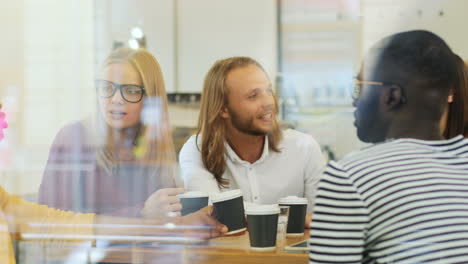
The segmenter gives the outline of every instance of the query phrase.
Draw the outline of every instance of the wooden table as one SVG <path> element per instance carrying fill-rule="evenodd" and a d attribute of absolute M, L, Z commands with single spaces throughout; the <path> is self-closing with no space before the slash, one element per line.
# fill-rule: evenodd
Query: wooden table
<path fill-rule="evenodd" d="M 202 264 L 207 263 L 211 264 L 218 263 L 249 264 L 253 263 L 270 264 L 280 263 L 295 264 L 303 264 L 308 263 L 308 254 L 304 252 L 293 253 L 285 252 L 284 247 L 301 241 L 309 237 L 309 232 L 307 229 L 304 236 L 283 239 L 277 241 L 277 246 L 276 251 L 266 252 L 251 251 L 248 233 L 236 236 L 227 236 L 209 240 L 206 244 L 200 245 L 173 245 L 163 244 L 152 246 L 145 246 L 138 244 L 114 245 L 100 248 L 89 246 L 83 247 L 82 243 L 60 243 L 56 244 L 52 242 L 41 243 L 24 241 L 20 251 L 21 255 L 20 259 L 21 263 L 36 263 L 40 260 L 44 263 L 63 263 L 67 260 L 83 259 L 75 263 L 107 263 L 158 264 Z"/>
<path fill-rule="evenodd" d="M 294 244 L 310 237 L 307 230 L 303 236 L 294 238 L 288 238 L 281 241 L 277 241 L 277 251 L 267 252 L 250 251 L 250 246 L 248 233 L 238 236 L 222 237 L 210 240 L 208 245 L 189 245 L 183 246 L 179 245 L 155 247 L 133 246 L 135 247 L 116 249 L 94 249 L 90 254 L 105 253 L 105 257 L 99 262 L 118 263 L 159 263 L 157 264 L 174 263 L 194 263 L 198 264 L 207 263 L 240 263 L 244 264 L 257 263 L 272 264 L 276 263 L 301 264 L 308 263 L 308 254 L 303 252 L 295 253 L 289 253 L 284 251 L 284 246 Z"/>

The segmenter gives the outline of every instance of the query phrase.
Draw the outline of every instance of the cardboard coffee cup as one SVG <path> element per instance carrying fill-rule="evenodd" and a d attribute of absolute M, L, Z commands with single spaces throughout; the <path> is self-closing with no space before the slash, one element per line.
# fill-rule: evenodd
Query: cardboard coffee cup
<path fill-rule="evenodd" d="M 288 236 L 301 236 L 304 234 L 305 222 L 305 216 L 307 211 L 308 199 L 295 196 L 290 196 L 279 199 L 278 203 L 282 206 L 290 206 L 287 228 L 286 232 Z"/>
<path fill-rule="evenodd" d="M 227 235 L 238 233 L 246 230 L 246 225 L 245 220 L 243 199 L 241 190 L 237 189 L 235 190 L 227 191 L 210 195 L 211 202 L 213 203 L 213 212 L 214 216 L 218 221 L 227 226 L 228 230 Z"/>
<path fill-rule="evenodd" d="M 278 222 L 278 218 L 280 210 L 277 205 L 258 205 L 256 206 L 251 206 L 247 207 L 246 211 L 249 235 L 251 249 L 261 251 L 270 251 L 275 250 L 276 246 L 277 230 Z"/>
<path fill-rule="evenodd" d="M 183 194 L 177 195 L 180 199 L 180 200 L 182 207 L 181 215 L 183 216 L 189 214 L 193 213 L 207 206 L 209 197 L 207 193 L 196 191 L 190 191 L 192 192 L 187 192 Z"/>

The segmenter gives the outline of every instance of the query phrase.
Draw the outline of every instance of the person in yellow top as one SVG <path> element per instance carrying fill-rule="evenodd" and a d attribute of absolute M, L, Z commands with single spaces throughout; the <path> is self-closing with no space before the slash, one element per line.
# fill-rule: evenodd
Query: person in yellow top
<path fill-rule="evenodd" d="M 11 236 L 19 235 L 23 233 L 34 232 L 43 232 L 50 234 L 66 231 L 65 233 L 85 235 L 94 235 L 93 225 L 95 220 L 95 214 L 76 214 L 69 212 L 51 209 L 46 206 L 36 204 L 25 201 L 14 195 L 8 194 L 0 185 L 0 263 L 14 264 L 15 260 L 12 245 Z M 57 224 L 67 224 L 67 226 L 77 226 L 68 230 L 64 230 Z M 42 227 L 36 227 L 31 223 L 39 223 Z"/>
<path fill-rule="evenodd" d="M 21 238 L 22 234 L 46 234 L 48 238 L 53 239 L 55 235 L 69 235 L 70 239 L 88 237 L 107 234 L 117 235 L 144 235 L 151 231 L 152 235 L 161 231 L 167 234 L 168 230 L 160 226 L 167 223 L 168 219 L 155 219 L 123 218 L 90 214 L 83 214 L 53 209 L 46 206 L 28 202 L 15 195 L 9 194 L 0 185 L 0 263 L 5 264 L 15 264 L 15 257 L 12 244 L 12 237 L 16 237 Z M 202 231 L 193 234 L 204 238 L 215 237 L 227 232 L 227 228 L 211 217 L 211 206 L 197 212 L 183 217 L 171 218 L 170 221 L 176 225 L 205 226 L 211 226 L 206 232 Z M 1 110 L 1 103 L 0 106 L 0 141 L 3 137 L 3 129 L 7 127 L 5 120 L 5 115 Z M 118 227 L 112 228 L 113 224 L 118 225 Z M 126 225 L 130 228 L 121 228 Z M 199 231 L 203 229 L 196 229 Z"/>

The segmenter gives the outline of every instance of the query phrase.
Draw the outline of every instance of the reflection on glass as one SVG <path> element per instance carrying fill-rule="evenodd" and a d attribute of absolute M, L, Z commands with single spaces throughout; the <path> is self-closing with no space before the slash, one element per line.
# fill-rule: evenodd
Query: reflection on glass
<path fill-rule="evenodd" d="M 191 97 L 200 98 L 204 74 L 214 61 L 233 56 L 249 56 L 264 64 L 269 75 L 278 77 L 272 87 L 279 97 L 283 120 L 301 132 L 311 132 L 332 160 L 362 147 L 355 134 L 350 81 L 354 75 L 366 50 L 378 39 L 386 35 L 411 28 L 423 28 L 433 31 L 444 38 L 462 59 L 468 59 L 468 45 L 460 27 L 466 19 L 468 1 L 304 0 L 243 0 L 229 1 L 207 0 L 167 0 L 145 1 L 123 0 L 41 1 L 26 0 L 22 1 L 3 1 L 0 18 L 3 35 L 0 52 L 0 100 L 7 115 L 9 127 L 0 143 L 0 186 L 10 193 L 57 208 L 83 212 L 93 212 L 116 216 L 164 216 L 173 212 L 157 199 L 185 192 L 180 189 L 157 193 L 176 186 L 174 148 L 179 149 L 197 125 L 199 100 L 187 100 Z M 78 263 L 79 259 L 97 261 L 87 250 L 91 243 L 46 244 L 39 239 L 22 243 L 15 251 L 18 263 L 38 263 L 40 258 L 58 259 L 60 248 L 75 252 L 58 261 L 45 261 L 41 263 Z M 447 116 L 445 135 L 449 137 L 459 134 L 464 124 L 453 128 L 464 98 L 463 91 L 454 91 Z M 214 254 L 222 254 L 221 247 L 248 252 L 248 238 L 240 235 L 210 241 Z M 5 229 L 6 224 L 0 221 L 0 234 L 8 236 L 21 229 Z M 167 109 L 166 89 L 178 100 Z M 171 248 L 172 252 L 183 252 L 183 246 L 179 239 Z M 165 228 L 181 227 L 172 220 L 160 224 Z M 49 228 L 41 227 L 40 232 L 27 235 L 44 235 Z M 101 245 L 110 249 L 119 247 L 105 241 Z M 135 243 L 121 246 L 132 251 Z M 127 262 L 136 260 L 128 252 Z M 6 220 L 13 222 L 2 207 Z M 171 129 L 177 146 L 172 144 Z M 0 239 L 0 248 L 8 244 Z M 161 245 L 150 245 L 162 251 Z M 171 116 L 171 126 L 168 121 L 168 111 Z M 32 208 L 20 212 L 31 213 Z M 159 62 L 164 70 L 164 81 Z"/>

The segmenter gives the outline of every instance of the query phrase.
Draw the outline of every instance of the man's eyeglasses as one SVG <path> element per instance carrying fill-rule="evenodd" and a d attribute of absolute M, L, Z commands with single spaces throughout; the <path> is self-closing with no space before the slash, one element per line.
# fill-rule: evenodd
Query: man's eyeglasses
<path fill-rule="evenodd" d="M 109 98 L 113 96 L 118 89 L 122 97 L 126 101 L 132 103 L 137 103 L 141 101 L 145 93 L 145 90 L 143 86 L 130 84 L 119 84 L 104 80 L 96 80 L 95 83 L 96 90 L 98 95 L 103 98 Z"/>
<path fill-rule="evenodd" d="M 358 100 L 361 95 L 362 91 L 362 87 L 365 85 L 372 86 L 380 86 L 395 85 L 400 87 L 401 89 L 401 86 L 396 84 L 390 83 L 373 81 L 369 81 L 355 80 L 354 83 L 353 91 L 352 95 L 352 99 L 356 101 L 357 100 Z M 404 96 L 402 96 L 402 102 L 405 103 L 406 101 L 406 97 Z"/>

